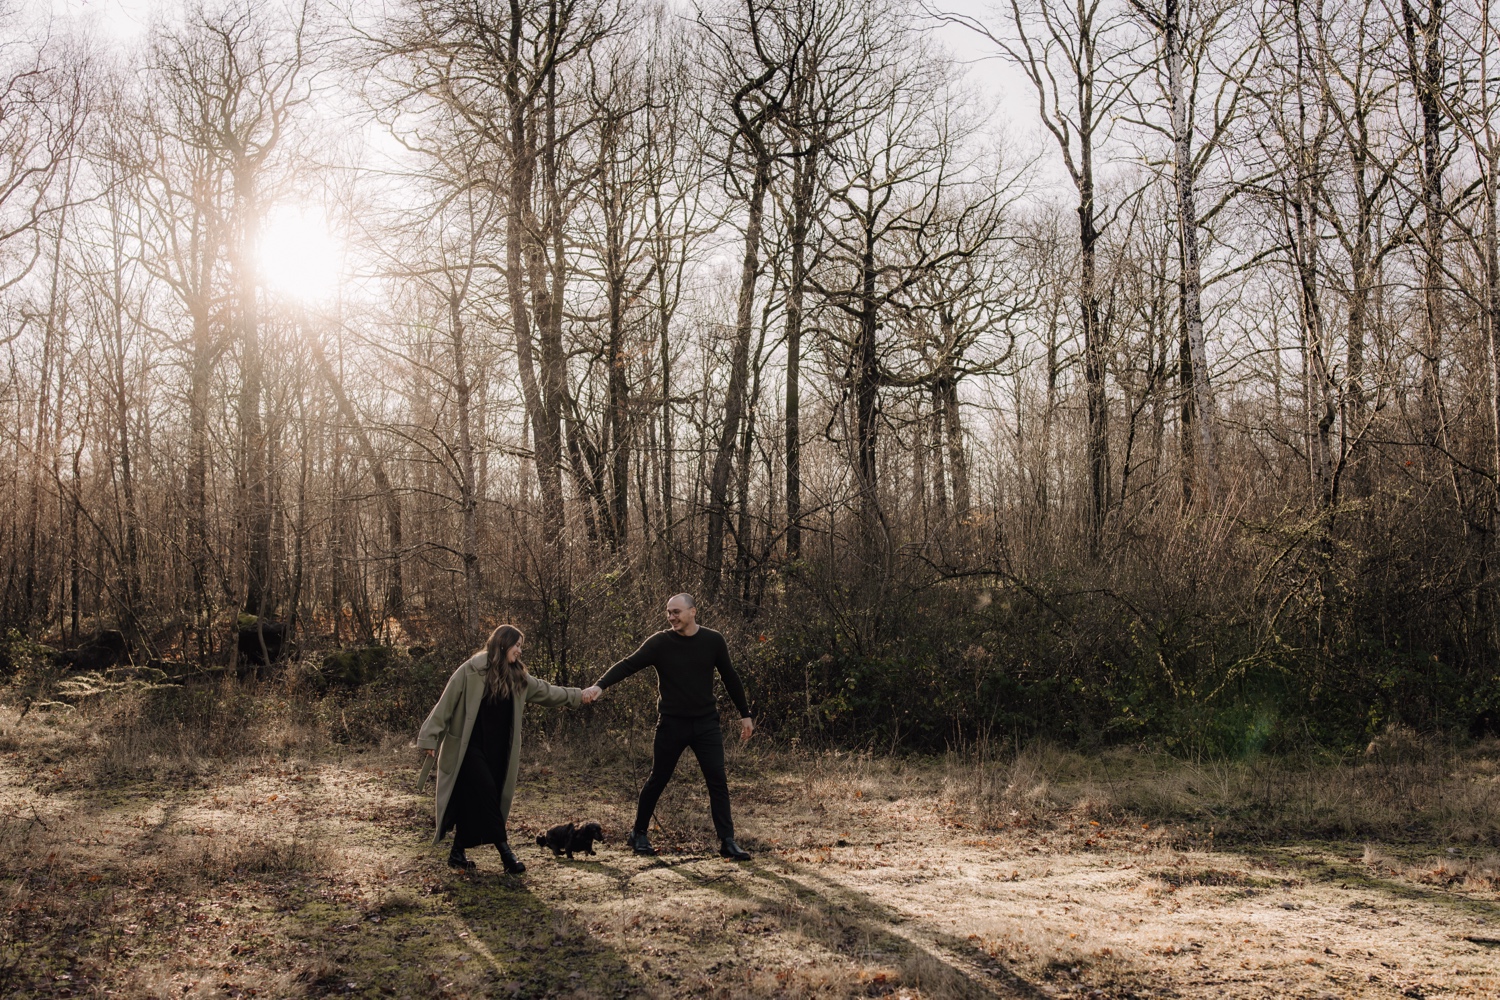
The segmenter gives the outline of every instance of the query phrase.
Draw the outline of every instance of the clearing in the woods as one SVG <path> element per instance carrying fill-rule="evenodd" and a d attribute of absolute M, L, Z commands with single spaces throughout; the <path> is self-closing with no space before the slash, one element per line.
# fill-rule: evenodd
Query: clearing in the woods
<path fill-rule="evenodd" d="M 103 712 L 2 710 L 0 726 L 0 995 L 20 997 L 867 997 L 1500 997 L 1500 863 L 1494 851 L 1500 753 L 1485 746 L 1435 762 L 1365 758 L 1342 764 L 1193 765 L 1133 754 L 1088 758 L 1041 750 L 991 764 L 973 755 L 936 760 L 795 751 L 763 740 L 730 751 L 738 830 L 755 861 L 736 865 L 714 855 L 705 792 L 689 754 L 658 812 L 660 859 L 635 858 L 620 845 L 647 762 L 649 732 L 548 739 L 534 716 L 511 828 L 527 874 L 507 877 L 491 849 L 473 851 L 479 873 L 467 877 L 444 866 L 446 848 L 431 846 L 430 795 L 413 790 L 416 755 L 404 739 L 362 750 L 299 745 L 296 732 L 257 729 L 254 752 L 200 757 L 193 732 L 119 730 Z M 553 860 L 529 835 L 570 818 L 601 821 L 609 837 L 596 856 Z"/>

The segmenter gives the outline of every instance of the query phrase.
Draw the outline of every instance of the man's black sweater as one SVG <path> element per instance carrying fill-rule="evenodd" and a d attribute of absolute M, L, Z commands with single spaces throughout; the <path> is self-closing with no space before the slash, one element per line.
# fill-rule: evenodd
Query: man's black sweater
<path fill-rule="evenodd" d="M 742 683 L 731 664 L 726 641 L 720 632 L 700 626 L 692 636 L 684 636 L 668 629 L 653 634 L 633 653 L 613 665 L 597 683 L 600 688 L 607 688 L 648 666 L 656 667 L 659 686 L 658 710 L 663 715 L 697 717 L 713 714 L 717 709 L 713 685 L 715 667 L 723 679 L 725 687 L 742 717 L 748 717 L 750 713 Z"/>

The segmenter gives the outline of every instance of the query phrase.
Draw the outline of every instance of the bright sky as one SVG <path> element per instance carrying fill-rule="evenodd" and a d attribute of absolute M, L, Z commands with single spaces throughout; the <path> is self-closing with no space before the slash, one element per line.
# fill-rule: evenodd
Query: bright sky
<path fill-rule="evenodd" d="M 997 100 L 1006 118 L 1013 122 L 1027 120 L 1034 112 L 1024 82 L 1008 64 L 994 58 L 988 43 L 964 28 L 952 24 L 938 27 L 937 35 L 947 49 L 972 70 L 974 82 Z M 153 15 L 177 6 L 167 0 L 22 0 L 23 8 L 44 16 L 48 14 L 65 21 L 95 24 L 108 36 L 129 41 L 144 31 Z M 934 0 L 932 6 L 996 24 L 1000 16 L 991 0 Z"/>
<path fill-rule="evenodd" d="M 1044 151 L 1043 164 L 1055 160 L 1050 141 L 1036 120 L 1035 99 L 1028 84 L 1008 61 L 997 57 L 990 42 L 960 25 L 941 23 L 933 28 L 938 42 L 963 65 L 980 100 L 994 109 L 993 133 L 1013 148 L 1013 156 L 1028 157 L 1038 150 Z M 326 286 L 337 283 L 344 256 L 322 216 L 306 208 L 282 207 L 268 219 L 262 238 L 261 259 L 267 285 L 308 304 L 327 297 Z M 128 45 L 141 37 L 154 17 L 169 16 L 182 8 L 173 0 L 22 0 L 23 10 L 34 13 L 38 19 L 92 28 L 105 37 Z M 930 0 L 920 8 L 912 0 L 914 9 L 936 7 L 1002 27 L 1004 14 L 996 9 L 992 0 Z M 1032 196 L 1039 195 L 1063 179 L 1044 167 L 1043 172 L 1032 176 Z M 688 0 L 670 0 L 686 8 Z"/>
<path fill-rule="evenodd" d="M 48 8 L 53 16 L 64 20 L 96 24 L 106 35 L 122 39 L 130 39 L 144 31 L 154 10 L 165 6 L 158 0 L 22 0 L 30 6 Z"/>

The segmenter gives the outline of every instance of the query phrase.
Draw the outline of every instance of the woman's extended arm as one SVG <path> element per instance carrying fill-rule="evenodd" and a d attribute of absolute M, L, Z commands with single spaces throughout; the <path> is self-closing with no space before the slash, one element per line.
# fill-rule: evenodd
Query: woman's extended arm
<path fill-rule="evenodd" d="M 578 707 L 582 702 L 582 690 L 575 687 L 565 687 L 552 685 L 541 679 L 528 674 L 527 680 L 526 703 L 549 707 Z"/>

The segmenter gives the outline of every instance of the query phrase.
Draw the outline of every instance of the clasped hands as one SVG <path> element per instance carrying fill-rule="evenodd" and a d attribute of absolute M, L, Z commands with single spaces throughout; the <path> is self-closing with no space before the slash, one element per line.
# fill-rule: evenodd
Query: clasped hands
<path fill-rule="evenodd" d="M 604 690 L 597 684 L 583 689 L 581 696 L 582 704 L 587 705 L 591 704 L 600 698 Z M 754 731 L 754 723 L 752 719 L 744 716 L 741 720 L 741 728 L 740 737 L 743 742 L 750 739 Z"/>

